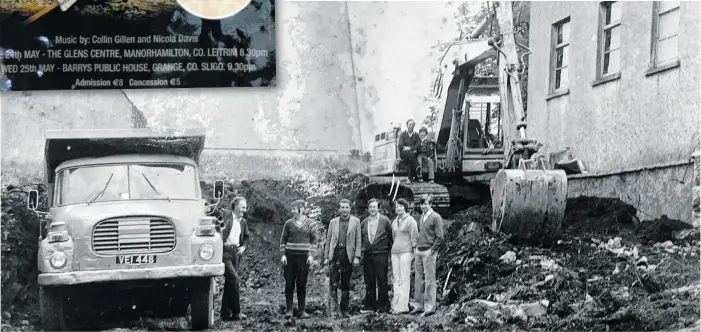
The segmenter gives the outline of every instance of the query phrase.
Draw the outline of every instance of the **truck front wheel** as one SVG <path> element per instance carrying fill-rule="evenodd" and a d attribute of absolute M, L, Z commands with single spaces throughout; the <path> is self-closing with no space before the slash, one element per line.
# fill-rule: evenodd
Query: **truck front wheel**
<path fill-rule="evenodd" d="M 191 314 L 192 330 L 203 330 L 211 328 L 214 322 L 214 278 L 210 277 L 204 278 L 197 278 L 193 280 L 190 286 L 191 296 Z"/>
<path fill-rule="evenodd" d="M 42 328 L 45 330 L 54 331 L 61 331 L 66 330 L 64 311 L 64 296 L 61 288 L 56 286 L 52 287 L 44 286 L 40 286 L 39 296 L 41 319 Z"/>

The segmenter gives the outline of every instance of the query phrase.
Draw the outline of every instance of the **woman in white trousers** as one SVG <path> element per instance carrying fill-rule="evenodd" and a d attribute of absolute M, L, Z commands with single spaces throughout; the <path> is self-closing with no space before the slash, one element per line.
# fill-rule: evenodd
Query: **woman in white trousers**
<path fill-rule="evenodd" d="M 409 312 L 410 284 L 411 269 L 414 256 L 414 252 L 417 246 L 418 238 L 418 229 L 416 220 L 409 213 L 409 203 L 404 199 L 399 199 L 395 205 L 397 216 L 392 222 L 393 242 L 391 253 L 392 272 L 394 281 L 393 286 L 392 314 L 403 314 Z"/>

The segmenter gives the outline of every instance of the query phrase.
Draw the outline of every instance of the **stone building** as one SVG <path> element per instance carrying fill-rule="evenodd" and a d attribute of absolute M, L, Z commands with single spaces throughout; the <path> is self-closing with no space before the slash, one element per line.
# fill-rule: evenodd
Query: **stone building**
<path fill-rule="evenodd" d="M 530 17 L 530 48 L 533 52 L 529 59 L 528 116 L 530 136 L 543 141 L 551 152 L 569 147 L 574 157 L 583 161 L 589 173 L 569 177 L 569 195 L 575 197 L 579 195 L 617 197 L 637 208 L 640 220 L 657 218 L 664 214 L 672 218 L 692 222 L 693 165 L 690 160 L 693 152 L 698 151 L 701 114 L 699 107 L 700 7 L 699 2 L 532 2 Z"/>

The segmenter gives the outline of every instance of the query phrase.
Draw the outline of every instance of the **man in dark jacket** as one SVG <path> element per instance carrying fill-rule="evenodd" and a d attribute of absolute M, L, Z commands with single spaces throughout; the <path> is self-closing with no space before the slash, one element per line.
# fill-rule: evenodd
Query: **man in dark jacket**
<path fill-rule="evenodd" d="M 400 158 L 405 162 L 408 167 L 408 176 L 410 182 L 418 179 L 417 170 L 419 166 L 417 156 L 417 152 L 421 142 L 418 134 L 414 131 L 415 123 L 412 119 L 407 121 L 407 130 L 401 133 L 399 137 Z"/>
<path fill-rule="evenodd" d="M 330 292 L 331 299 L 330 307 L 332 315 L 336 314 L 336 309 L 338 306 L 338 289 L 340 284 L 341 292 L 340 314 L 344 317 L 349 317 L 349 307 L 351 284 L 351 279 L 354 267 L 358 266 L 361 255 L 362 244 L 360 220 L 351 214 L 351 202 L 346 199 L 342 199 L 339 204 L 339 210 L 340 216 L 334 218 L 330 221 L 326 238 L 326 247 L 324 251 L 324 263 L 328 268 L 328 273 L 330 277 Z"/>
<path fill-rule="evenodd" d="M 369 216 L 362 221 L 361 226 L 361 231 L 364 277 L 366 288 L 365 306 L 360 313 L 367 313 L 375 311 L 380 312 L 389 312 L 390 306 L 388 290 L 388 271 L 390 250 L 393 243 L 393 234 L 390 220 L 385 216 L 379 213 L 378 208 L 379 201 L 375 199 L 371 199 L 368 203 Z"/>
<path fill-rule="evenodd" d="M 232 211 L 225 210 L 223 214 L 223 225 L 221 230 L 221 234 L 224 242 L 222 259 L 225 265 L 225 281 L 224 292 L 222 300 L 221 317 L 222 320 L 235 320 L 244 319 L 247 317 L 240 311 L 240 288 L 239 284 L 240 278 L 238 273 L 241 255 L 245 252 L 249 236 L 248 226 L 246 220 L 242 217 L 247 208 L 247 203 L 244 197 L 239 196 L 234 198 L 232 205 Z"/>

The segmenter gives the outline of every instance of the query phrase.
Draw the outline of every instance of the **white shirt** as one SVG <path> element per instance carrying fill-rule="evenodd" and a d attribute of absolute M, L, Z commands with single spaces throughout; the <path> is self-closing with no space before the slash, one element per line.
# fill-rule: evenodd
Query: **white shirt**
<path fill-rule="evenodd" d="M 241 227 L 239 219 L 234 214 L 232 224 L 232 228 L 226 241 L 225 242 L 226 245 L 234 245 L 238 246 L 239 244 L 240 237 L 241 231 Z"/>
<path fill-rule="evenodd" d="M 375 217 L 371 216 L 368 222 L 368 232 L 370 243 L 373 243 L 376 233 L 379 222 L 379 215 Z"/>
<path fill-rule="evenodd" d="M 428 217 L 433 211 L 434 210 L 430 209 L 423 215 L 421 222 L 424 223 Z"/>

